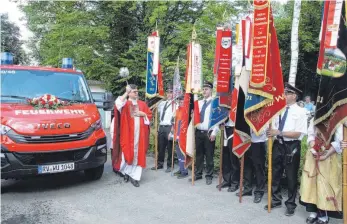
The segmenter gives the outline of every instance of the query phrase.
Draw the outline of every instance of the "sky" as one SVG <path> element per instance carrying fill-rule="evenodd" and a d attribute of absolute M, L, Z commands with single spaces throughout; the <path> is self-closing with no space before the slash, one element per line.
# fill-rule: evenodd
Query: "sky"
<path fill-rule="evenodd" d="M 26 25 L 26 21 L 23 20 L 23 21 L 20 19 L 24 17 L 24 15 L 21 11 L 17 6 L 17 3 L 14 2 L 9 0 L 1 0 L 0 14 L 1 13 L 7 13 L 10 21 L 13 22 L 20 28 L 21 38 L 24 41 L 28 41 L 32 34 L 27 28 Z M 28 51 L 28 48 L 25 46 L 23 47 L 25 51 Z"/>

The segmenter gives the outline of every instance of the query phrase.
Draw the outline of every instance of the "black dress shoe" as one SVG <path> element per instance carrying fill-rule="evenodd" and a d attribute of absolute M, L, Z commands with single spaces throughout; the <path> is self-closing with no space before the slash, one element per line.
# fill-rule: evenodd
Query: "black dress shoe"
<path fill-rule="evenodd" d="M 181 173 L 181 171 L 179 170 L 175 172 L 174 175 L 175 176 L 179 176 Z"/>
<path fill-rule="evenodd" d="M 128 182 L 130 177 L 126 174 L 124 176 L 124 181 L 127 182 Z"/>
<path fill-rule="evenodd" d="M 252 196 L 252 191 L 244 192 L 243 190 L 242 195 L 243 196 Z M 240 192 L 238 192 L 237 194 L 236 192 L 236 196 L 240 197 L 238 196 L 240 196 Z"/>
<path fill-rule="evenodd" d="M 113 168 L 113 172 L 117 175 L 121 176 L 119 177 L 124 177 L 124 175 L 119 171 Z"/>
<path fill-rule="evenodd" d="M 157 166 L 157 171 L 159 169 L 163 169 L 163 166 Z M 156 168 L 154 167 L 152 167 L 151 170 L 156 170 Z"/>
<path fill-rule="evenodd" d="M 262 199 L 263 195 L 260 195 L 256 194 L 253 201 L 255 203 L 260 203 Z"/>
<path fill-rule="evenodd" d="M 309 217 L 306 219 L 306 223 L 309 224 L 314 224 L 317 220 L 318 218 L 317 217 L 313 218 L 314 217 Z"/>
<path fill-rule="evenodd" d="M 287 216 L 291 216 L 295 214 L 295 209 L 291 208 L 287 208 L 285 214 Z"/>
<path fill-rule="evenodd" d="M 230 187 L 230 184 L 228 182 L 224 181 L 221 183 L 221 188 L 226 188 Z M 217 185 L 216 188 L 219 188 L 219 185 Z"/>
<path fill-rule="evenodd" d="M 282 207 L 282 204 L 280 203 L 274 203 L 276 204 L 271 203 L 271 209 L 278 208 Z M 264 208 L 264 210 L 268 210 L 268 205 L 265 205 Z"/>
<path fill-rule="evenodd" d="M 231 186 L 228 188 L 228 192 L 236 192 L 234 191 L 238 190 L 238 186 L 233 185 L 235 186 Z"/>
<path fill-rule="evenodd" d="M 171 172 L 171 168 L 167 168 L 165 171 L 165 173 L 170 173 Z"/>
<path fill-rule="evenodd" d="M 207 178 L 206 181 L 206 185 L 211 185 L 212 183 L 212 179 L 211 178 Z"/>
<path fill-rule="evenodd" d="M 131 177 L 131 184 L 132 182 L 133 186 L 138 187 L 140 186 L 138 181 L 137 180 L 133 180 Z"/>
<path fill-rule="evenodd" d="M 194 179 L 194 181 L 202 179 L 202 176 L 197 176 L 199 177 L 195 176 Z M 192 178 L 189 178 L 189 181 L 192 181 Z"/>
<path fill-rule="evenodd" d="M 177 177 L 177 179 L 182 179 L 188 177 L 188 173 L 186 174 L 184 174 L 180 173 Z"/>

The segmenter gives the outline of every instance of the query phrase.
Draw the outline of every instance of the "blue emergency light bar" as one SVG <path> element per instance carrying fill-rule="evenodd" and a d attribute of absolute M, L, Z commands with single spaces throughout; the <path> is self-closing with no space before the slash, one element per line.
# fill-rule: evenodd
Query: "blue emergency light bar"
<path fill-rule="evenodd" d="M 12 65 L 13 63 L 13 57 L 11 53 L 7 52 L 1 52 L 1 65 Z"/>
<path fill-rule="evenodd" d="M 73 59 L 71 58 L 63 58 L 62 67 L 62 68 L 69 69 L 73 69 Z"/>

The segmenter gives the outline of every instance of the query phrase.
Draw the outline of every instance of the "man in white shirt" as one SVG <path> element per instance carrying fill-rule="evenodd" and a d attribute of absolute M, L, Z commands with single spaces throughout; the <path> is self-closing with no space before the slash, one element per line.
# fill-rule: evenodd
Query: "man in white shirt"
<path fill-rule="evenodd" d="M 281 207 L 282 203 L 281 187 L 280 182 L 284 170 L 285 170 L 288 186 L 288 200 L 285 201 L 286 209 L 285 215 L 290 216 L 294 215 L 296 206 L 295 200 L 297 192 L 298 178 L 298 172 L 300 163 L 301 143 L 302 138 L 307 134 L 307 121 L 305 109 L 297 105 L 296 101 L 301 91 L 287 83 L 285 84 L 285 94 L 287 105 L 285 111 L 277 118 L 273 119 L 272 126 L 267 132 L 268 137 L 276 137 L 273 145 L 272 168 L 272 197 L 271 208 Z M 264 209 L 268 210 L 268 205 L 266 205 Z"/>
<path fill-rule="evenodd" d="M 204 160 L 206 157 L 206 174 L 205 176 L 206 180 L 206 184 L 208 185 L 212 184 L 213 172 L 214 166 L 213 155 L 214 157 L 215 141 L 216 135 L 219 131 L 219 127 L 215 126 L 211 132 L 209 129 L 209 124 L 210 118 L 212 97 L 212 93 L 213 85 L 209 82 L 204 82 L 203 89 L 202 93 L 204 98 L 198 101 L 199 106 L 200 118 L 200 124 L 197 125 L 195 136 L 196 150 L 196 163 L 195 180 L 202 179 L 202 175 L 204 166 Z"/>
<path fill-rule="evenodd" d="M 158 108 L 159 123 L 158 132 L 158 162 L 157 169 L 163 169 L 164 167 L 165 153 L 168 152 L 167 161 L 167 168 L 165 172 L 169 173 L 170 171 L 171 173 L 172 153 L 172 144 L 173 144 L 172 140 L 168 139 L 168 137 L 172 127 L 172 123 L 171 123 L 173 115 L 174 110 L 172 96 L 173 98 L 172 90 L 173 92 L 172 87 L 168 87 L 166 94 L 166 100 L 159 103 Z M 155 167 L 153 167 L 152 170 L 155 170 Z"/>
<path fill-rule="evenodd" d="M 264 194 L 265 188 L 265 170 L 266 150 L 266 146 L 265 142 L 267 141 L 266 131 L 264 131 L 257 136 L 251 129 L 251 142 L 252 142 L 250 147 L 245 154 L 244 178 L 244 189 L 242 193 L 243 196 L 252 196 L 253 192 L 253 186 L 252 182 L 254 174 L 256 178 L 256 188 L 254 192 L 254 198 L 253 203 L 260 203 Z M 235 195 L 239 196 L 239 192 Z"/>

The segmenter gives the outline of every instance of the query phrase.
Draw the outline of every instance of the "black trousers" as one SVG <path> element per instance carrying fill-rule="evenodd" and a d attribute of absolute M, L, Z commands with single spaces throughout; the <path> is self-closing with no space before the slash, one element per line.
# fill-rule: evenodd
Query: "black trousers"
<path fill-rule="evenodd" d="M 196 130 L 195 134 L 196 148 L 196 167 L 195 178 L 202 177 L 202 176 L 204 165 L 204 160 L 206 157 L 206 176 L 204 177 L 212 179 L 213 177 L 214 162 L 213 160 L 215 145 L 215 141 L 210 141 L 209 136 L 209 132 L 205 131 Z"/>
<path fill-rule="evenodd" d="M 256 188 L 254 192 L 255 195 L 259 195 L 263 196 L 264 195 L 265 185 L 266 180 L 265 179 L 265 165 L 266 153 L 265 142 L 260 142 L 258 143 L 252 143 L 249 149 L 245 154 L 244 175 L 244 192 L 252 192 L 253 190 L 253 186 L 252 182 L 254 174 L 255 174 L 256 178 Z"/>
<path fill-rule="evenodd" d="M 272 185 L 272 204 L 278 204 L 282 202 L 281 187 L 280 181 L 284 170 L 286 175 L 288 186 L 288 198 L 286 202 L 285 200 L 285 205 L 289 208 L 295 209 L 297 205 L 296 206 L 295 200 L 297 192 L 298 182 L 298 173 L 300 162 L 301 142 L 297 140 L 284 142 L 284 144 L 280 144 L 278 140 L 274 141 L 273 149 L 272 166 L 273 164 Z M 296 148 L 297 150 L 292 156 L 292 153 Z"/>
<path fill-rule="evenodd" d="M 239 186 L 240 176 L 240 165 L 238 157 L 232 152 L 232 148 L 233 138 L 230 138 L 227 143 L 227 146 L 223 146 L 222 170 L 222 172 L 223 180 L 229 184 L 229 186 L 233 186 L 237 187 Z M 230 137 L 233 133 L 233 127 L 227 127 L 225 128 L 226 134 L 226 136 Z"/>
<path fill-rule="evenodd" d="M 167 167 L 170 168 L 171 168 L 172 160 L 172 147 L 173 141 L 169 140 L 168 137 L 168 136 L 171 130 L 171 125 L 169 126 L 165 126 L 161 125 L 159 126 L 158 135 L 158 165 L 159 167 L 164 165 L 165 153 L 168 152 L 167 161 Z"/>

